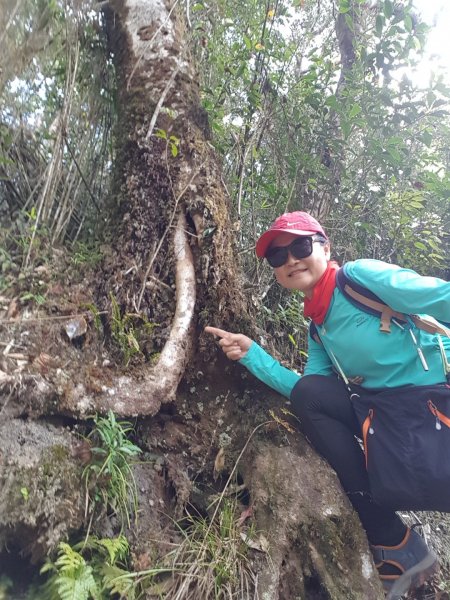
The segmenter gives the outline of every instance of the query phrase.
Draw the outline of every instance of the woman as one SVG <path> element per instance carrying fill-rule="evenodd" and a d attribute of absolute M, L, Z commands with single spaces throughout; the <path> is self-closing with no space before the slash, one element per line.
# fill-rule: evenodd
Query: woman
<path fill-rule="evenodd" d="M 247 336 L 232 333 L 212 327 L 206 327 L 206 331 L 221 338 L 219 343 L 228 358 L 239 361 L 264 382 L 291 400 L 293 412 L 300 418 L 303 432 L 317 451 L 324 456 L 336 472 L 366 531 L 377 568 L 390 600 L 398 598 L 409 589 L 421 585 L 437 566 L 437 559 L 416 531 L 406 527 L 395 511 L 377 504 L 372 499 L 363 451 L 355 436 L 361 437 L 361 429 L 355 414 L 346 385 L 335 373 L 340 372 L 345 379 L 357 381 L 366 391 L 403 386 L 422 386 L 446 383 L 445 367 L 450 355 L 450 338 L 440 342 L 441 352 L 437 351 L 435 335 L 421 331 L 419 344 L 413 330 L 407 330 L 395 321 L 389 336 L 379 332 L 379 318 L 358 308 L 350 302 L 336 285 L 337 264 L 330 260 L 330 246 L 328 238 L 320 224 L 306 212 L 294 212 L 281 215 L 256 243 L 257 257 L 265 257 L 273 269 L 278 283 L 288 289 L 295 289 L 304 293 L 304 314 L 313 321 L 319 335 L 318 341 L 309 336 L 308 360 L 302 377 L 283 367 Z M 370 290 L 396 311 L 408 314 L 426 313 L 440 321 L 450 321 L 450 284 L 440 279 L 420 276 L 415 272 L 374 260 L 359 260 L 346 265 L 347 274 L 357 283 Z"/>

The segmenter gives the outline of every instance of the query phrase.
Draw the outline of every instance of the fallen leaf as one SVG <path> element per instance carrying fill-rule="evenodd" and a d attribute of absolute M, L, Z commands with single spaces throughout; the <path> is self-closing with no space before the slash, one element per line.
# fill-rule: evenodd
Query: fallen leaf
<path fill-rule="evenodd" d="M 253 509 L 251 506 L 246 509 L 242 511 L 240 516 L 236 523 L 238 527 L 241 527 L 244 523 L 246 519 L 252 517 L 253 515 Z"/>
<path fill-rule="evenodd" d="M 225 448 L 221 447 L 218 452 L 215 459 L 214 466 L 214 471 L 213 476 L 215 481 L 219 475 L 224 469 L 225 461 L 225 456 L 224 449 Z"/>
<path fill-rule="evenodd" d="M 48 368 L 53 368 L 57 367 L 59 363 L 58 360 L 45 353 L 40 353 L 33 361 L 33 365 L 42 372 L 45 373 L 50 369 Z"/>
<path fill-rule="evenodd" d="M 241 532 L 240 535 L 241 538 L 247 546 L 253 549 L 261 552 L 268 553 L 269 547 L 269 543 L 267 538 L 261 534 L 257 539 L 252 539 L 248 536 L 247 532 Z"/>
<path fill-rule="evenodd" d="M 268 411 L 270 415 L 274 420 L 274 421 L 283 427 L 288 431 L 291 433 L 295 433 L 295 431 L 290 425 L 288 422 L 282 419 L 275 414 L 273 410 Z"/>
<path fill-rule="evenodd" d="M 18 316 L 19 310 L 19 305 L 18 298 L 16 297 L 11 300 L 11 301 L 8 307 L 8 309 L 6 314 L 6 318 L 9 319 L 14 319 Z"/>

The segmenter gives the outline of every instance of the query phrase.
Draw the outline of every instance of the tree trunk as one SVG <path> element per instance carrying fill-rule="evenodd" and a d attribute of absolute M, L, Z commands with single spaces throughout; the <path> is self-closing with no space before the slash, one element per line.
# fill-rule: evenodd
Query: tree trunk
<path fill-rule="evenodd" d="M 243 507 L 252 508 L 255 527 L 267 540 L 269 545 L 254 555 L 255 570 L 259 570 L 256 587 L 261 600 L 308 598 L 370 600 L 382 597 L 364 534 L 333 472 L 312 450 L 300 433 L 289 433 L 283 418 L 270 416 L 269 411 L 281 399 L 247 375 L 240 365 L 228 363 L 199 332 L 208 323 L 256 334 L 242 292 L 233 244 L 233 231 L 228 200 L 209 136 L 208 121 L 200 103 L 197 79 L 189 53 L 189 37 L 181 15 L 162 0 L 118 0 L 109 4 L 107 18 L 111 47 L 117 67 L 120 114 L 117 137 L 118 150 L 109 226 L 112 242 L 97 279 L 97 304 L 106 308 L 113 302 L 119 310 L 115 320 L 123 325 L 126 318 L 137 318 L 141 327 L 152 325 L 145 358 L 137 368 L 109 372 L 93 366 L 104 364 L 105 348 L 95 342 L 93 328 L 89 326 L 88 339 L 78 348 L 66 340 L 60 351 L 70 357 L 70 367 L 49 365 L 22 375 L 20 387 L 5 379 L 4 387 L 13 391 L 6 403 L 9 417 L 62 414 L 77 418 L 111 409 L 120 416 L 139 416 L 138 439 L 156 463 L 150 474 L 141 468 L 138 485 L 141 494 L 134 556 L 161 554 L 161 546 L 172 539 L 163 527 L 160 509 L 178 519 L 190 503 L 201 513 L 208 512 L 208 494 L 225 492 L 232 480 L 247 491 Z M 20 530 L 20 518 L 11 521 L 11 531 Z M 221 447 L 225 464 L 218 467 L 217 457 Z M 149 505 L 148 493 L 155 497 Z"/>
<path fill-rule="evenodd" d="M 345 92 L 356 58 L 356 47 L 360 33 L 361 12 L 368 9 L 353 0 L 349 0 L 349 11 L 345 13 L 338 12 L 335 22 L 335 32 L 339 47 L 341 71 L 334 95 L 340 99 L 345 97 Z M 314 192 L 304 208 L 312 214 L 321 222 L 326 222 L 332 208 L 334 199 L 338 196 L 343 172 L 343 162 L 340 150 L 344 147 L 342 146 L 336 151 L 336 143 L 325 143 L 321 153 L 322 164 L 327 167 L 329 173 L 328 184 L 325 189 L 320 190 L 320 193 Z M 330 109 L 329 124 L 329 137 L 336 142 L 342 135 L 340 124 L 340 115 L 334 109 Z"/>

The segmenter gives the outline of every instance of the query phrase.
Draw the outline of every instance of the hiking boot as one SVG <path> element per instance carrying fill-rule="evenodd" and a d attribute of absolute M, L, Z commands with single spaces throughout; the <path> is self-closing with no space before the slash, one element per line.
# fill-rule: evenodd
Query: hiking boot
<path fill-rule="evenodd" d="M 374 561 L 385 591 L 387 593 L 386 600 L 399 600 L 403 594 L 422 585 L 436 571 L 438 564 L 436 555 L 429 549 L 421 536 L 409 527 L 402 542 L 396 546 L 370 545 Z"/>

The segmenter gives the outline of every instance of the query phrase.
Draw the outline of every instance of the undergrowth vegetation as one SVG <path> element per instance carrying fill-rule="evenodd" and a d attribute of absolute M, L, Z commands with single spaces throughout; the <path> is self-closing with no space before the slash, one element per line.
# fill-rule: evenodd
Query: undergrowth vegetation
<path fill-rule="evenodd" d="M 239 519 L 236 502 L 225 500 L 213 519 L 193 515 L 189 515 L 177 529 L 182 540 L 175 544 L 175 548 L 159 560 L 160 566 L 147 572 L 143 571 L 138 576 L 150 593 L 160 592 L 163 598 L 174 600 L 196 600 L 200 598 L 207 600 L 214 600 L 252 598 L 255 590 L 255 575 L 249 553 L 249 549 L 255 535 L 254 529 L 243 529 Z"/>
<path fill-rule="evenodd" d="M 113 412 L 109 411 L 106 417 L 96 416 L 94 420 L 95 426 L 87 438 L 91 445 L 90 449 L 92 457 L 83 472 L 83 478 L 86 490 L 86 517 L 89 513 L 91 521 L 101 511 L 110 510 L 118 516 L 124 526 L 130 527 L 133 518 L 137 518 L 137 491 L 132 469 L 133 460 L 141 453 L 141 449 L 131 442 L 128 436 L 133 430 L 132 424 L 127 421 L 118 421 Z"/>
<path fill-rule="evenodd" d="M 167 600 L 238 600 L 254 598 L 255 578 L 249 549 L 256 546 L 254 529 L 243 527 L 237 511 L 237 503 L 227 498 L 212 520 L 204 517 L 189 515 L 175 526 L 178 541 L 172 543 L 173 549 L 166 554 L 156 558 L 152 567 L 141 571 L 133 571 L 130 567 L 131 558 L 128 542 L 123 535 L 110 539 L 100 539 L 95 536 L 88 536 L 84 541 L 72 545 L 62 542 L 54 559 L 48 558 L 40 572 L 45 578 L 45 582 L 32 588 L 29 596 L 30 600 L 103 600 L 114 597 L 130 600 L 143 600 L 147 598 L 159 598 Z M 5 591 L 8 582 L 4 580 Z"/>
<path fill-rule="evenodd" d="M 128 572 L 125 565 L 129 555 L 129 544 L 124 536 L 111 539 L 100 539 L 94 536 L 89 536 L 85 541 L 72 545 L 62 542 L 58 546 L 57 556 L 54 560 L 48 559 L 39 572 L 48 578 L 45 583 L 30 592 L 30 597 L 35 600 L 98 600 L 116 597 L 132 600 L 136 597 L 132 581 L 120 577 Z"/>
<path fill-rule="evenodd" d="M 111 293 L 110 297 L 111 303 L 111 316 L 110 325 L 112 338 L 120 352 L 125 366 L 127 366 L 132 358 L 137 355 L 143 356 L 144 345 L 146 338 L 152 335 L 154 328 L 159 325 L 149 322 L 145 315 L 141 314 L 124 312 L 123 314 L 119 305 L 115 298 Z"/>
<path fill-rule="evenodd" d="M 415 12 L 411 1 L 316 0 L 279 0 L 272 6 L 259 0 L 202 0 L 178 4 L 187 19 L 185 46 L 192 44 L 198 65 L 203 114 L 197 114 L 222 161 L 243 283 L 242 287 L 262 335 L 267 332 L 290 367 L 302 369 L 306 355 L 307 322 L 302 315 L 302 296 L 275 287 L 272 270 L 254 256 L 254 239 L 284 210 L 308 210 L 321 220 L 333 243 L 333 256 L 342 262 L 364 256 L 403 264 L 423 273 L 448 278 L 450 259 L 450 85 L 440 73 L 433 73 L 427 85 L 416 84 L 413 73 L 424 49 L 428 29 Z M 78 305 L 67 286 L 69 268 L 81 278 L 108 256 L 102 252 L 115 232 L 108 231 L 109 219 L 120 199 L 114 187 L 114 127 L 118 116 L 116 75 L 105 32 L 105 18 L 98 5 L 108 8 L 108 2 L 44 0 L 8 0 L 1 5 L 0 108 L 0 300 L 6 314 L 12 304 L 43 312 L 51 320 L 61 307 L 90 311 L 101 344 L 109 341 L 127 368 L 156 358 L 169 325 L 158 317 L 159 307 L 150 306 L 153 323 L 135 308 L 123 307 L 122 270 L 115 281 L 114 294 L 107 285 L 101 309 L 84 297 Z M 133 442 L 134 426 L 111 413 L 96 417 L 86 440 L 90 456 L 81 477 L 85 493 L 85 529 L 80 543 L 60 542 L 57 553 L 41 569 L 48 581 L 29 600 L 102 600 L 108 598 L 184 600 L 252 599 L 255 585 L 253 550 L 267 554 L 257 532 L 243 525 L 237 502 L 222 499 L 212 516 L 189 514 L 173 527 L 173 541 L 169 553 L 156 552 L 148 569 L 135 568 L 124 532 L 131 538 L 138 515 L 138 492 L 132 469 L 142 450 Z M 166 129 L 156 128 L 155 139 L 165 141 L 167 158 L 182 160 L 187 141 L 169 133 L 172 116 L 161 107 L 161 116 L 169 124 Z M 173 313 L 174 293 L 167 256 L 151 282 L 165 291 L 167 313 Z M 95 526 L 106 514 L 122 533 L 111 540 L 94 536 Z M 215 267 L 199 246 L 195 261 L 205 272 Z M 12 582 L 0 573 L 0 600 L 8 598 Z M 129 272 L 145 287 L 144 276 L 130 256 Z M 445 572 L 450 572 L 450 547 L 443 545 Z M 67 347 L 76 355 L 92 338 Z M 19 349 L 23 362 L 36 360 Z M 51 289 L 57 299 L 52 306 L 48 299 Z M 154 242 L 143 237 L 139 249 Z M 215 228 L 203 231 L 204 242 Z"/>

